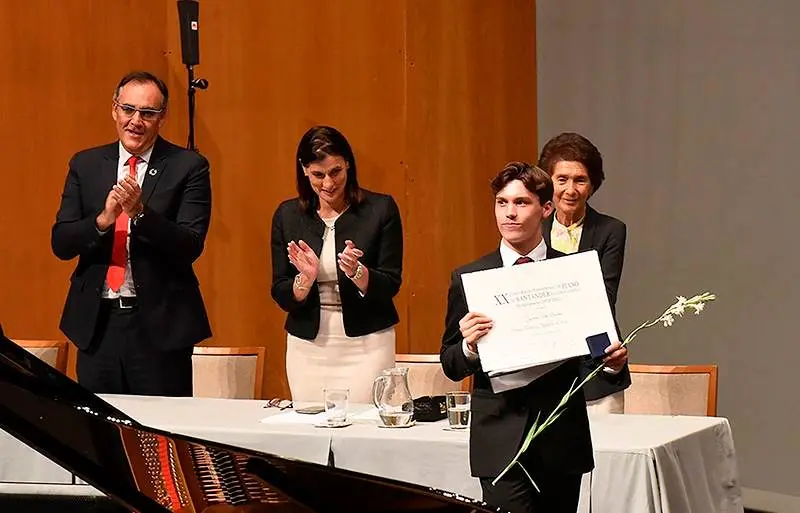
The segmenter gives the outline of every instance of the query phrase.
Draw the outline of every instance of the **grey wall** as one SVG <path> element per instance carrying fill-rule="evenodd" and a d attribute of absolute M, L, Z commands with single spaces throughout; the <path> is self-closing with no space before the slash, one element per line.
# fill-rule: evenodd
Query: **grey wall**
<path fill-rule="evenodd" d="M 800 114 L 800 2 L 794 0 L 734 1 L 712 0 L 539 0 L 537 13 L 539 145 L 562 130 L 578 131 L 591 139 L 604 155 L 607 181 L 591 201 L 595 207 L 627 222 L 628 242 L 618 309 L 624 333 L 660 312 L 678 296 L 711 290 L 720 298 L 702 316 L 681 320 L 670 328 L 653 328 L 641 336 L 632 348 L 632 361 L 645 363 L 693 364 L 716 363 L 720 366 L 719 415 L 730 418 L 739 459 L 741 483 L 745 486 L 799 497 L 800 417 L 796 404 L 800 390 L 800 275 L 798 268 L 800 207 L 795 199 L 800 189 L 798 125 Z"/>

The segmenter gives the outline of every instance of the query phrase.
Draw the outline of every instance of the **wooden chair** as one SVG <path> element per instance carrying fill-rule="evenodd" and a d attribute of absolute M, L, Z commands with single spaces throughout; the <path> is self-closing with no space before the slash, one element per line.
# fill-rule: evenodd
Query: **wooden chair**
<path fill-rule="evenodd" d="M 66 341 L 62 340 L 12 340 L 14 342 L 53 367 L 61 373 L 66 374 L 67 370 L 67 359 L 68 345 Z"/>
<path fill-rule="evenodd" d="M 396 366 L 409 368 L 408 378 L 410 391 L 413 398 L 425 396 L 443 395 L 451 391 L 471 391 L 472 385 L 472 377 L 468 378 L 459 383 L 451 380 L 444 375 L 438 354 L 396 354 L 395 358 Z"/>
<path fill-rule="evenodd" d="M 206 347 L 194 347 L 193 358 L 193 397 L 231 398 L 238 399 L 262 399 L 263 377 L 266 355 L 265 347 Z"/>
<path fill-rule="evenodd" d="M 708 416 L 716 416 L 717 403 L 718 369 L 717 365 L 652 365 L 630 364 L 632 384 L 625 392 L 625 413 L 642 414 Z"/>

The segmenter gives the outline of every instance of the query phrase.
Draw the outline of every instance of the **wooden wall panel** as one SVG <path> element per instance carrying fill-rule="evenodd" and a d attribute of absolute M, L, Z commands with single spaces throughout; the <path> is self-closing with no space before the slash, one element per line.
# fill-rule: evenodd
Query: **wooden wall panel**
<path fill-rule="evenodd" d="M 404 150 L 404 28 L 402 23 L 404 3 L 400 1 L 349 1 L 345 10 L 337 0 L 307 2 L 246 0 L 202 0 L 201 15 L 201 64 L 195 70 L 210 82 L 209 90 L 198 93 L 197 145 L 212 163 L 213 217 L 206 250 L 198 265 L 199 277 L 213 321 L 213 345 L 264 345 L 267 349 L 266 391 L 273 396 L 289 396 L 284 374 L 285 352 L 284 314 L 270 299 L 270 218 L 278 203 L 295 195 L 294 151 L 303 131 L 315 124 L 328 124 L 339 128 L 354 146 L 361 184 L 368 188 L 393 194 L 404 211 L 405 179 L 401 161 Z M 177 47 L 168 53 L 172 75 L 183 84 L 177 27 L 169 39 Z M 398 304 L 404 309 L 402 296 Z"/>
<path fill-rule="evenodd" d="M 288 396 L 284 367 L 284 315 L 270 299 L 270 218 L 279 201 L 294 196 L 294 154 L 300 135 L 312 124 L 330 124 L 342 130 L 354 146 L 362 186 L 392 194 L 400 205 L 405 234 L 404 285 L 397 300 L 400 316 L 398 352 L 438 352 L 450 270 L 492 249 L 498 243 L 487 182 L 507 160 L 536 158 L 535 7 L 533 0 L 507 0 L 489 3 L 478 0 L 312 0 L 201 0 L 201 62 L 195 73 L 211 82 L 208 90 L 197 92 L 196 143 L 212 164 L 213 216 L 206 249 L 196 266 L 215 334 L 208 344 L 267 347 L 266 396 Z M 164 76 L 171 90 L 170 113 L 162 134 L 177 144 L 186 144 L 186 71 L 181 61 L 176 2 L 155 0 L 69 0 L 58 2 L 31 0 L 0 5 L 0 57 L 13 74 L 0 84 L 0 134 L 7 143 L 0 236 L 5 242 L 0 277 L 0 319 L 9 334 L 22 338 L 56 338 L 58 320 L 73 262 L 59 263 L 49 250 L 49 235 L 70 155 L 79 149 L 114 139 L 109 112 L 112 87 L 122 73 L 143 67 Z"/>
<path fill-rule="evenodd" d="M 64 338 L 58 330 L 58 321 L 74 262 L 60 262 L 52 254 L 49 241 L 70 157 L 79 149 L 112 141 L 116 136 L 111 115 L 113 89 L 120 77 L 132 68 L 147 68 L 157 73 L 166 72 L 166 61 L 163 56 L 166 33 L 161 0 L 124 0 L 106 1 L 64 0 L 57 2 L 45 0 L 27 0 L 23 2 L 0 1 L 0 60 L 5 71 L 0 86 L 0 138 L 4 143 L 0 193 L 0 238 L 2 245 L 0 272 L 0 321 L 9 335 L 21 338 L 42 339 Z"/>
<path fill-rule="evenodd" d="M 406 289 L 411 297 L 407 318 L 411 352 L 438 353 L 444 322 L 447 291 L 452 270 L 496 248 L 499 240 L 493 213 L 493 198 L 489 186 L 490 179 L 510 160 L 536 160 L 535 2 L 531 0 L 488 2 L 480 0 L 409 0 L 407 17 L 408 35 L 407 109 L 408 115 L 408 210 L 406 220 Z"/>

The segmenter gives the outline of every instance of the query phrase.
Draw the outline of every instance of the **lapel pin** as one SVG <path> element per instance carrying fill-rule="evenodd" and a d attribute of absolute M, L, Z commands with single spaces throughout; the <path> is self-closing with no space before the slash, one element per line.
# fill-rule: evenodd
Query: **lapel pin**
<path fill-rule="evenodd" d="M 157 173 L 157 169 L 153 168 L 151 168 L 148 173 L 149 173 L 150 176 L 155 176 Z"/>

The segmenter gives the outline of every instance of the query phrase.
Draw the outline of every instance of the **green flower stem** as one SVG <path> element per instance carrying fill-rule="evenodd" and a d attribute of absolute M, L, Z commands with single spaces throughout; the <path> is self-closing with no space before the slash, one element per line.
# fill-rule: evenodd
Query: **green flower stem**
<path fill-rule="evenodd" d="M 533 441 L 537 437 L 548 427 L 557 420 L 566 408 L 569 399 L 604 368 L 605 364 L 601 363 L 582 381 L 575 387 L 576 379 L 558 404 L 542 424 L 539 424 L 539 415 L 535 420 L 518 452 L 512 460 L 492 482 L 493 486 L 516 464 L 520 466 L 538 492 L 539 488 L 519 460 L 522 455 Z M 632 331 L 621 343 L 621 347 L 625 347 L 631 343 L 642 330 L 664 322 L 667 327 L 673 322 L 675 316 L 681 316 L 687 308 L 692 309 L 698 315 L 703 308 L 704 303 L 716 300 L 716 295 L 706 292 L 700 295 L 696 295 L 689 299 L 678 297 L 678 301 L 665 310 L 659 317 L 651 321 L 645 321 Z"/>

